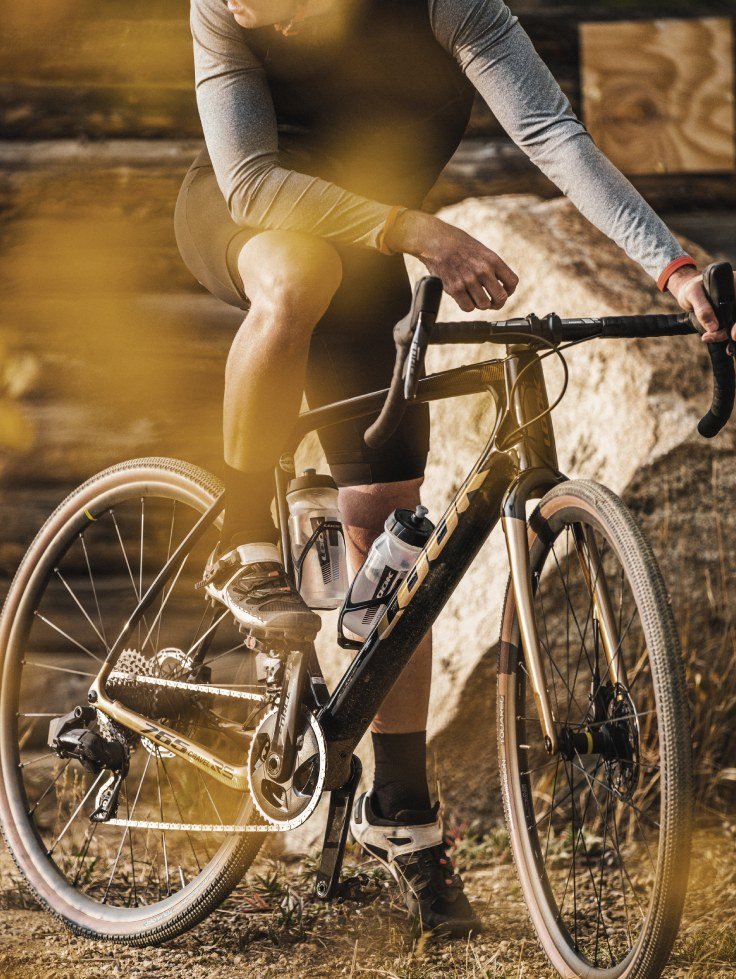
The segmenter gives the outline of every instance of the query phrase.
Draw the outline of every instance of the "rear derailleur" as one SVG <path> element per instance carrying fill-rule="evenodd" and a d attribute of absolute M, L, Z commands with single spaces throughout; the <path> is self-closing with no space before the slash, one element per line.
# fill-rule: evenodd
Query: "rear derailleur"
<path fill-rule="evenodd" d="M 67 758 L 79 760 L 86 771 L 96 776 L 106 769 L 111 772 L 111 777 L 103 786 L 97 797 L 97 807 L 90 817 L 92 822 L 106 822 L 117 815 L 119 794 L 129 768 L 129 746 L 123 741 L 106 739 L 90 729 L 97 719 L 97 711 L 92 706 L 79 706 L 69 713 L 50 721 L 48 743 L 50 748 L 61 758 Z"/>

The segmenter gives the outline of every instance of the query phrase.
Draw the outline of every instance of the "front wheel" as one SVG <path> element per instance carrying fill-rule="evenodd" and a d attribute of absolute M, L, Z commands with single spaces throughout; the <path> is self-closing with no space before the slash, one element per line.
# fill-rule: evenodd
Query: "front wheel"
<path fill-rule="evenodd" d="M 656 558 L 622 501 L 606 488 L 589 481 L 570 481 L 557 486 L 544 497 L 528 523 L 535 620 L 560 747 L 552 754 L 545 748 L 532 686 L 526 667 L 513 588 L 508 588 L 502 620 L 498 682 L 498 736 L 501 783 L 506 819 L 519 880 L 538 937 L 552 964 L 562 976 L 596 979 L 654 979 L 661 974 L 673 946 L 681 916 L 687 881 L 692 809 L 690 734 L 683 665 L 674 621 Z"/>

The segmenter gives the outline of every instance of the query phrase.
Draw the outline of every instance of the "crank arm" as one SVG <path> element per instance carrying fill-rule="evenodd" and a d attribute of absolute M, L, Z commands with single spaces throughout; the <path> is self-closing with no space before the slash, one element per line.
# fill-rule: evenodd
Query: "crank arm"
<path fill-rule="evenodd" d="M 350 814 L 355 794 L 362 772 L 362 764 L 357 756 L 353 754 L 350 777 L 344 785 L 331 791 L 329 809 L 320 864 L 315 881 L 315 894 L 326 902 L 334 896 L 338 888 L 349 824 Z"/>
<path fill-rule="evenodd" d="M 292 774 L 297 750 L 296 741 L 306 686 L 309 675 L 309 658 L 310 646 L 291 651 L 286 664 L 283 684 L 278 704 L 275 733 L 269 749 L 266 765 L 269 778 L 277 782 L 286 781 Z"/>

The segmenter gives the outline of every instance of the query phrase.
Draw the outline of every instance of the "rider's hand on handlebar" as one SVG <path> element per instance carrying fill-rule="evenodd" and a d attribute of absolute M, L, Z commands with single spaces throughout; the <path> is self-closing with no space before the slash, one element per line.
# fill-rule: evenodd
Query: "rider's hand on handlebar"
<path fill-rule="evenodd" d="M 432 215 L 417 210 L 408 210 L 400 214 L 390 230 L 386 240 L 390 248 L 413 255 L 423 261 L 430 274 L 440 277 L 445 292 L 452 296 L 463 311 L 470 312 L 475 309 L 501 309 L 518 284 L 518 277 L 497 254 L 460 229 L 446 223 Z"/>
<path fill-rule="evenodd" d="M 684 311 L 695 313 L 699 322 L 706 332 L 702 337 L 703 341 L 708 343 L 722 341 L 729 339 L 724 331 L 719 329 L 718 321 L 712 306 L 708 300 L 703 285 L 703 275 L 691 266 L 676 270 L 670 277 L 667 288 Z M 731 339 L 736 340 L 736 323 L 731 331 Z"/>

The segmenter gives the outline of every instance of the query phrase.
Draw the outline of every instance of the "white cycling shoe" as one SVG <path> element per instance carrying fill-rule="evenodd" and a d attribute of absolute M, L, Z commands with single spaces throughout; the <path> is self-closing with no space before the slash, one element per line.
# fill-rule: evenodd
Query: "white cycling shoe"
<path fill-rule="evenodd" d="M 365 851 L 379 861 L 397 881 L 408 908 L 410 922 L 415 930 L 445 937 L 462 937 L 482 931 L 482 925 L 465 895 L 461 878 L 454 870 L 443 835 L 438 802 L 429 810 L 401 810 L 393 821 L 377 816 L 372 805 L 370 793 L 363 793 L 355 802 L 350 823 L 351 836 Z"/>
<path fill-rule="evenodd" d="M 318 615 L 310 610 L 287 577 L 276 546 L 269 543 L 243 544 L 219 555 L 219 542 L 208 560 L 204 575 L 198 586 L 204 588 L 207 595 L 230 610 L 242 631 L 260 638 L 275 639 L 280 638 L 313 641 L 322 625 Z"/>

